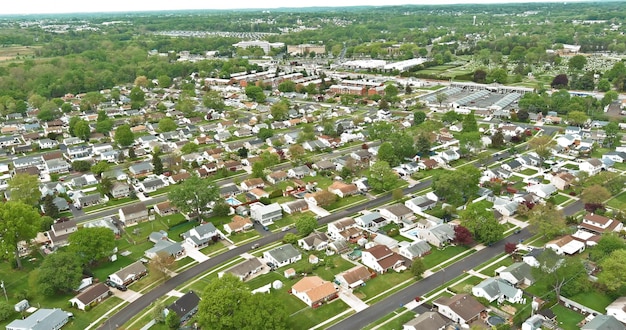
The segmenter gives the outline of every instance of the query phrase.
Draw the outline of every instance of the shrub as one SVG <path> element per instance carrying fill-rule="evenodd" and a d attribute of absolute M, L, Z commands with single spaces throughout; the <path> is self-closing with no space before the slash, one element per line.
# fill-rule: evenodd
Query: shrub
<path fill-rule="evenodd" d="M 90 305 L 86 305 L 84 308 L 85 311 L 87 312 L 91 310 L 91 306 Z"/>

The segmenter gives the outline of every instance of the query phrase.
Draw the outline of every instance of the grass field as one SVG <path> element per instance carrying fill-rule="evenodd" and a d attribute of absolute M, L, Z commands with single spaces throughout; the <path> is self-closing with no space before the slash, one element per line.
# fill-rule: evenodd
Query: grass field
<path fill-rule="evenodd" d="M 435 248 L 431 250 L 431 253 L 423 258 L 424 265 L 428 268 L 431 268 L 446 262 L 450 259 L 468 250 L 468 247 L 462 246 L 449 246 L 442 250 L 440 250 Z"/>
<path fill-rule="evenodd" d="M 559 326 L 565 330 L 576 330 L 580 328 L 576 325 L 585 318 L 584 316 L 561 305 L 556 305 L 551 309 L 557 316 L 557 321 L 559 324 Z"/>
<path fill-rule="evenodd" d="M 616 209 L 624 209 L 626 206 L 626 192 L 623 192 L 608 201 L 607 205 Z"/>
<path fill-rule="evenodd" d="M 39 47 L 40 46 L 24 46 L 14 45 L 12 46 L 0 47 L 0 62 L 16 60 L 20 57 L 28 56 L 32 56 Z"/>
<path fill-rule="evenodd" d="M 391 270 L 390 272 L 380 275 L 366 282 L 366 285 L 355 289 L 354 292 L 355 294 L 365 301 L 372 298 L 381 293 L 407 280 L 411 279 L 412 276 L 408 270 L 402 273 L 398 273 Z"/>

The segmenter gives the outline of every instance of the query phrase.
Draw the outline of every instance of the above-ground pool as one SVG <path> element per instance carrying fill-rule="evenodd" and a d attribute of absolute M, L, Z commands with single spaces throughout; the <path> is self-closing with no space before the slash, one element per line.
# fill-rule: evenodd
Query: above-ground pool
<path fill-rule="evenodd" d="M 506 320 L 501 317 L 496 315 L 491 315 L 493 316 L 489 316 L 487 320 L 488 324 L 492 326 L 496 326 L 500 324 L 504 324 Z"/>
<path fill-rule="evenodd" d="M 233 197 L 229 197 L 225 199 L 225 201 L 226 203 L 232 206 L 237 206 L 241 204 L 241 202 L 240 201 Z"/>

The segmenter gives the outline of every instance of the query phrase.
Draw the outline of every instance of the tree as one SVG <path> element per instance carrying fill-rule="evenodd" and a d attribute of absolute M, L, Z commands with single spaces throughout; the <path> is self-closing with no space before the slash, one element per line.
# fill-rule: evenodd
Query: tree
<path fill-rule="evenodd" d="M 166 88 L 171 86 L 172 84 L 172 79 L 167 75 L 161 75 L 157 77 L 158 81 L 158 85 L 163 88 Z"/>
<path fill-rule="evenodd" d="M 91 172 L 98 176 L 101 176 L 102 173 L 108 171 L 111 165 L 111 164 L 106 161 L 100 161 L 92 166 L 91 167 Z"/>
<path fill-rule="evenodd" d="M 98 185 L 98 189 L 102 195 L 105 195 L 110 194 L 114 185 L 114 180 L 110 177 L 106 176 L 101 178 L 99 183 Z"/>
<path fill-rule="evenodd" d="M 439 108 L 441 108 L 443 103 L 448 99 L 448 95 L 445 93 L 441 92 L 437 94 L 436 93 L 435 98 L 436 102 L 439 103 Z"/>
<path fill-rule="evenodd" d="M 45 214 L 50 217 L 54 219 L 58 218 L 59 214 L 59 212 L 58 208 L 55 203 L 54 205 L 53 199 L 54 201 L 54 196 L 50 194 L 47 194 L 43 199 L 43 209 Z"/>
<path fill-rule="evenodd" d="M 550 203 L 534 205 L 528 219 L 531 233 L 539 234 L 549 239 L 553 238 L 561 234 L 565 231 L 566 227 L 565 219 L 562 211 L 558 209 L 554 204 Z"/>
<path fill-rule="evenodd" d="M 517 244 L 511 242 L 507 242 L 504 247 L 505 253 L 511 255 L 515 252 L 517 248 Z"/>
<path fill-rule="evenodd" d="M 198 309 L 197 316 L 198 325 L 203 328 L 220 330 L 237 329 L 247 330 L 262 329 L 286 329 L 288 317 L 282 303 L 278 302 L 274 295 L 264 295 L 252 294 L 246 284 L 233 275 L 227 274 L 222 277 L 211 280 L 205 287 Z"/>
<path fill-rule="evenodd" d="M 216 91 L 209 91 L 204 95 L 203 102 L 204 106 L 208 108 L 220 111 L 225 110 L 226 106 L 221 95 Z"/>
<path fill-rule="evenodd" d="M 465 133 L 474 132 L 478 132 L 478 125 L 474 115 L 472 111 L 464 117 L 463 122 L 462 132 Z"/>
<path fill-rule="evenodd" d="M 317 202 L 317 205 L 321 207 L 325 207 L 330 205 L 334 203 L 337 199 L 337 195 L 336 195 L 332 193 L 327 190 L 321 190 L 323 191 L 319 191 L 315 194 L 315 198 Z"/>
<path fill-rule="evenodd" d="M 389 102 L 385 99 L 381 99 L 378 104 L 378 108 L 382 110 L 388 110 L 390 107 Z"/>
<path fill-rule="evenodd" d="M 73 253 L 65 251 L 59 251 L 46 256 L 37 271 L 37 288 L 44 296 L 53 296 L 60 292 L 65 293 L 71 292 L 78 287 L 82 279 L 82 266 L 78 257 Z"/>
<path fill-rule="evenodd" d="M 159 153 L 155 152 L 152 156 L 152 160 L 153 172 L 154 174 L 159 175 L 163 174 L 164 169 L 162 161 L 160 155 L 160 151 Z"/>
<path fill-rule="evenodd" d="M 395 200 L 399 200 L 403 198 L 404 197 L 404 193 L 402 189 L 403 188 L 397 188 L 393 190 L 392 191 L 392 199 Z"/>
<path fill-rule="evenodd" d="M 399 179 L 397 175 L 393 171 L 388 163 L 384 161 L 380 160 L 372 164 L 370 168 L 369 183 L 373 190 L 381 192 L 388 191 L 394 187 L 397 183 Z"/>
<path fill-rule="evenodd" d="M 10 201 L 0 204 L 0 233 L 2 233 L 2 240 L 0 240 L 0 257 L 16 260 L 17 266 L 20 270 L 22 268 L 21 261 L 18 256 L 18 242 L 23 241 L 29 241 L 36 236 L 41 226 L 42 219 L 36 209 L 31 206 L 19 201 L 10 200 Z"/>
<path fill-rule="evenodd" d="M 388 141 L 390 134 L 396 131 L 396 127 L 392 123 L 385 121 L 377 121 L 370 125 L 368 129 L 370 136 L 370 140 L 379 140 L 382 142 Z"/>
<path fill-rule="evenodd" d="M 427 134 L 420 134 L 417 140 L 416 145 L 416 150 L 418 154 L 422 157 L 428 157 L 430 153 L 431 144 L 430 141 L 426 135 Z"/>
<path fill-rule="evenodd" d="M 266 97 L 261 87 L 252 85 L 250 85 L 245 88 L 245 93 L 247 97 L 256 102 L 257 102 L 261 103 L 265 101 Z"/>
<path fill-rule="evenodd" d="M 586 204 L 604 204 L 612 196 L 608 189 L 600 185 L 596 184 L 586 188 L 582 191 L 581 196 L 582 201 Z"/>
<path fill-rule="evenodd" d="M 570 125 L 577 126 L 581 126 L 585 124 L 588 120 L 589 118 L 584 112 L 580 111 L 572 111 L 568 113 L 568 122 Z"/>
<path fill-rule="evenodd" d="M 387 162 L 390 166 L 395 166 L 399 165 L 400 161 L 396 156 L 395 154 L 394 147 L 390 142 L 383 142 L 379 147 L 377 157 L 379 160 Z"/>
<path fill-rule="evenodd" d="M 468 246 L 473 243 L 473 239 L 472 234 L 466 227 L 459 225 L 458 225 L 454 227 L 455 236 L 453 241 L 457 244 Z"/>
<path fill-rule="evenodd" d="M 537 283 L 546 283 L 553 289 L 554 289 L 557 300 L 560 300 L 561 291 L 568 282 L 574 281 L 582 277 L 586 277 L 586 272 L 584 266 L 579 258 L 573 257 L 563 258 L 555 253 L 552 249 L 545 249 L 541 254 L 536 257 L 540 267 L 534 267 L 532 270 L 533 276 Z"/>
<path fill-rule="evenodd" d="M 80 172 L 86 172 L 90 170 L 91 168 L 91 164 L 88 162 L 90 161 L 80 160 L 74 160 L 71 165 L 73 170 Z"/>
<path fill-rule="evenodd" d="M 271 106 L 270 111 L 272 118 L 276 121 L 280 121 L 285 120 L 289 118 L 289 103 L 285 100 L 280 100 L 282 101 L 276 103 Z"/>
<path fill-rule="evenodd" d="M 471 167 L 465 167 L 458 169 L 455 171 L 446 171 L 434 177 L 432 186 L 435 194 L 446 201 L 449 204 L 457 206 L 461 205 L 475 197 L 479 189 L 478 185 L 481 174 L 479 170 L 473 166 Z"/>
<path fill-rule="evenodd" d="M 626 260 L 626 250 L 622 249 L 611 252 L 609 256 L 602 260 L 599 265 L 601 270 L 598 276 L 598 282 L 606 287 L 609 292 L 620 292 L 626 282 L 626 263 L 623 261 Z"/>
<path fill-rule="evenodd" d="M 294 81 L 290 80 L 286 80 L 282 82 L 277 87 L 279 91 L 285 93 L 294 92 L 296 89 L 296 85 Z"/>
<path fill-rule="evenodd" d="M 303 156 L 305 155 L 306 151 L 300 144 L 297 144 L 290 146 L 288 150 L 291 161 L 296 164 L 300 164 L 304 162 L 304 158 Z"/>
<path fill-rule="evenodd" d="M 227 203 L 222 199 L 216 201 L 215 204 L 212 209 L 212 214 L 217 217 L 223 217 L 229 215 L 231 209 L 229 204 Z"/>
<path fill-rule="evenodd" d="M 96 122 L 96 127 L 95 131 L 100 133 L 105 134 L 110 132 L 114 124 L 113 120 L 112 120 L 108 118 L 107 119 L 100 121 L 100 120 Z"/>
<path fill-rule="evenodd" d="M 283 243 L 288 244 L 297 244 L 297 242 L 299 238 L 296 234 L 292 233 L 287 233 L 283 238 Z"/>
<path fill-rule="evenodd" d="M 508 75 L 507 71 L 501 68 L 496 68 L 488 73 L 487 77 L 487 81 L 490 82 L 495 82 L 501 84 L 506 84 L 508 79 Z"/>
<path fill-rule="evenodd" d="M 131 101 L 131 108 L 135 109 L 139 109 L 145 105 L 145 94 L 142 89 L 138 86 L 134 86 L 131 90 L 129 94 L 129 97 Z"/>
<path fill-rule="evenodd" d="M 619 95 L 616 91 L 607 91 L 604 95 L 601 101 L 602 106 L 606 106 L 610 104 L 614 101 L 618 99 Z"/>
<path fill-rule="evenodd" d="M 188 154 L 192 153 L 200 151 L 199 150 L 199 145 L 195 143 L 191 142 L 187 142 L 181 149 L 181 153 L 184 154 Z"/>
<path fill-rule="evenodd" d="M 181 212 L 191 213 L 199 219 L 210 210 L 209 204 L 218 200 L 219 198 L 219 190 L 215 184 L 207 182 L 195 175 L 193 175 L 178 185 L 177 185 L 169 192 L 168 197 L 172 204 L 178 208 Z"/>
<path fill-rule="evenodd" d="M 505 227 L 496 220 L 492 211 L 487 209 L 484 204 L 479 202 L 480 203 L 473 203 L 467 206 L 465 210 L 460 213 L 461 220 L 461 224 L 469 230 L 477 241 L 488 245 L 496 242 L 503 238 L 504 231 Z"/>
<path fill-rule="evenodd" d="M 606 92 L 610 90 L 611 89 L 611 85 L 608 79 L 604 79 L 604 78 L 599 81 L 597 86 L 598 90 L 602 92 Z"/>
<path fill-rule="evenodd" d="M 499 128 L 494 134 L 492 137 L 492 146 L 495 148 L 501 148 L 505 145 L 505 141 L 504 136 L 501 130 Z"/>
<path fill-rule="evenodd" d="M 560 74 L 556 76 L 555 76 L 551 83 L 551 87 L 557 89 L 567 88 L 569 83 L 569 80 L 566 74 Z"/>
<path fill-rule="evenodd" d="M 75 254 L 83 265 L 91 264 L 95 262 L 111 255 L 115 247 L 115 235 L 110 229 L 102 227 L 92 227 L 90 228 L 83 228 L 71 234 L 68 238 L 69 245 L 68 250 Z"/>
<path fill-rule="evenodd" d="M 423 274 L 424 274 L 427 269 L 425 265 L 424 264 L 422 259 L 418 257 L 413 260 L 411 266 L 411 274 L 417 279 L 421 279 Z"/>
<path fill-rule="evenodd" d="M 260 129 L 257 135 L 258 138 L 263 140 L 264 141 L 269 138 L 272 138 L 270 137 L 274 136 L 274 132 L 272 129 L 263 127 L 265 128 L 263 128 Z"/>
<path fill-rule="evenodd" d="M 161 132 L 170 132 L 176 130 L 177 126 L 176 122 L 173 119 L 166 117 L 158 121 L 158 130 Z"/>
<path fill-rule="evenodd" d="M 552 139 L 549 135 L 542 135 L 540 136 L 536 136 L 531 139 L 528 144 L 531 149 L 534 149 L 538 156 L 539 155 L 541 166 L 547 157 L 548 158 L 551 154 L 551 148 L 554 143 Z"/>
<path fill-rule="evenodd" d="M 131 147 L 131 148 L 128 149 L 128 157 L 132 160 L 137 158 L 135 151 L 135 149 Z"/>
<path fill-rule="evenodd" d="M 485 83 L 486 81 L 487 73 L 486 71 L 481 69 L 476 69 L 478 70 L 474 71 L 472 80 L 477 83 Z"/>
<path fill-rule="evenodd" d="M 128 124 L 124 124 L 117 127 L 115 131 L 114 139 L 117 144 L 123 147 L 127 147 L 133 144 L 134 142 L 134 135 L 129 125 Z"/>
<path fill-rule="evenodd" d="M 600 239 L 597 243 L 592 249 L 589 255 L 591 259 L 595 261 L 599 261 L 605 258 L 615 251 L 620 250 L 626 249 L 626 241 L 620 237 L 619 237 L 617 233 L 609 233 L 607 234 L 603 234 Z"/>
<path fill-rule="evenodd" d="M 30 206 L 35 206 L 41 197 L 41 193 L 39 189 L 39 180 L 37 176 L 24 173 L 15 174 L 7 183 L 8 185 L 7 191 L 9 192 L 10 200 L 23 203 Z"/>
<path fill-rule="evenodd" d="M 426 113 L 423 111 L 415 111 L 413 114 L 413 126 L 418 126 L 423 123 L 426 119 Z"/>
<path fill-rule="evenodd" d="M 578 70 L 582 70 L 585 66 L 587 63 L 587 59 L 585 56 L 581 55 L 575 55 L 570 58 L 568 62 L 568 66 L 570 71 Z"/>
<path fill-rule="evenodd" d="M 317 221 L 314 216 L 313 216 L 309 214 L 306 214 L 296 219 L 295 224 L 295 226 L 298 231 L 303 237 L 308 235 L 313 232 L 318 225 Z"/>
<path fill-rule="evenodd" d="M 73 133 L 76 137 L 80 138 L 85 141 L 88 141 L 91 134 L 91 129 L 88 122 L 84 120 L 79 120 L 75 125 L 73 129 Z"/>
<path fill-rule="evenodd" d="M 7 320 L 12 317 L 15 312 L 13 306 L 7 302 L 4 302 L 0 301 L 0 322 Z"/>
<path fill-rule="evenodd" d="M 178 313 L 170 311 L 165 318 L 165 325 L 170 329 L 178 329 L 180 326 L 180 317 L 176 314 Z"/>
<path fill-rule="evenodd" d="M 170 277 L 172 270 L 176 267 L 176 262 L 175 257 L 164 251 L 160 251 L 152 258 L 148 264 L 150 274 L 157 280 L 166 279 Z"/>

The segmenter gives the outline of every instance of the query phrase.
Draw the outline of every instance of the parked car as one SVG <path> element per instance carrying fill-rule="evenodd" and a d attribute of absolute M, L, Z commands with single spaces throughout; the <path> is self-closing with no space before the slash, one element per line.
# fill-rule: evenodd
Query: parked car
<path fill-rule="evenodd" d="M 251 249 L 255 249 L 259 248 L 260 244 L 258 243 L 256 243 L 252 245 L 251 248 Z"/>
<path fill-rule="evenodd" d="M 121 291 L 127 291 L 127 287 L 124 285 L 117 285 L 117 289 Z"/>
<path fill-rule="evenodd" d="M 269 231 L 269 228 L 267 226 L 263 226 L 263 228 L 265 231 Z"/>

